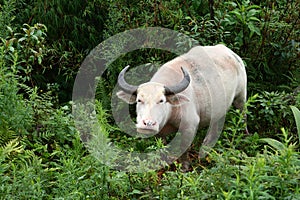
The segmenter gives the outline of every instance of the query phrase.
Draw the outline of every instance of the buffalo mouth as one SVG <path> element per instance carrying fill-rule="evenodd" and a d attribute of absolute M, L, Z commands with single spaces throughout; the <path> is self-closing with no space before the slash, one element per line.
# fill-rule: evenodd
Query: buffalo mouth
<path fill-rule="evenodd" d="M 137 127 L 137 132 L 142 134 L 153 135 L 158 133 L 158 130 L 152 127 Z"/>

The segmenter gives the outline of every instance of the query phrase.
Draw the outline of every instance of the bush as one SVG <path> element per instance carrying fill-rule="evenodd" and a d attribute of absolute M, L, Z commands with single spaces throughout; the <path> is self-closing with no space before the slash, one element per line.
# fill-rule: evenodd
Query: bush
<path fill-rule="evenodd" d="M 8 67 L 5 62 L 6 61 L 6 57 L 4 53 L 4 48 L 0 46 L 0 137 L 0 146 L 7 144 L 10 140 L 22 135 L 28 134 L 32 130 L 33 116 L 33 109 L 27 106 L 27 101 L 23 99 L 23 95 L 19 94 L 20 88 L 20 84 L 17 77 L 16 70 L 17 72 L 16 65 L 17 61 L 14 59 L 14 65 Z M 15 58 L 11 57 L 13 59 Z"/>
<path fill-rule="evenodd" d="M 286 127 L 291 130 L 295 125 L 289 105 L 296 105 L 294 93 L 278 92 L 268 92 L 266 91 L 248 98 L 253 99 L 253 103 L 248 106 L 248 123 L 250 132 L 254 133 L 255 132 L 262 133 L 266 135 L 270 134 L 273 135 L 274 131 L 279 132 L 282 127 Z M 276 137 L 275 135 L 271 137 Z"/>
<path fill-rule="evenodd" d="M 16 24 L 21 25 L 24 23 L 32 24 L 41 23 L 46 25 L 49 30 L 48 32 L 50 44 L 62 44 L 64 51 L 72 51 L 78 49 L 84 51 L 93 49 L 103 39 L 102 34 L 106 13 L 106 5 L 107 1 L 100 1 L 96 0 L 87 2 L 83 2 L 79 0 L 73 1 L 72 4 L 63 0 L 46 2 L 39 0 L 32 2 L 27 2 L 21 1 L 17 4 L 17 8 L 20 12 L 16 14 Z"/>
<path fill-rule="evenodd" d="M 1 58 L 0 65 L 0 136 L 1 134 L 0 146 L 4 146 L 16 138 L 20 141 L 25 149 L 35 149 L 35 153 L 41 156 L 48 161 L 52 159 L 51 153 L 60 146 L 71 145 L 73 139 L 77 132 L 73 124 L 68 105 L 58 108 L 55 107 L 58 101 L 57 96 L 53 95 L 52 91 L 44 92 L 35 86 L 29 87 L 24 84 L 34 80 L 30 77 L 33 73 L 33 65 L 40 62 L 39 59 L 42 55 L 37 55 L 36 49 L 43 52 L 44 48 L 43 43 L 43 35 L 44 26 L 39 24 L 33 27 L 26 25 L 24 29 L 25 34 L 20 37 L 20 34 L 13 34 L 13 38 L 5 40 L 1 38 L 0 49 L 0 56 Z"/>

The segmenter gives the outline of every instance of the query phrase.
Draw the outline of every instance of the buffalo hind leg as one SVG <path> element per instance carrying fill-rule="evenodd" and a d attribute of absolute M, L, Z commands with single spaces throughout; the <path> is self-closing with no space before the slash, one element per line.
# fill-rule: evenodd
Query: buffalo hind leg
<path fill-rule="evenodd" d="M 239 109 L 242 114 L 243 112 L 243 116 L 245 124 L 245 132 L 248 136 L 249 133 L 247 127 L 247 115 L 245 111 L 246 95 L 246 93 L 244 92 L 240 94 L 234 99 L 233 104 L 235 108 Z"/>

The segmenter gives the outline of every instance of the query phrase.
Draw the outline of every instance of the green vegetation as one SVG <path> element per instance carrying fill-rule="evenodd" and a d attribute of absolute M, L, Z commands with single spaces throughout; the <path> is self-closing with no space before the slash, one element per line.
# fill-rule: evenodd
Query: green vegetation
<path fill-rule="evenodd" d="M 0 6 L 0 199 L 300 199 L 300 95 L 299 91 L 300 79 L 300 38 L 299 1 L 249 1 L 216 1 L 182 0 L 160 1 L 156 0 L 138 1 L 120 1 L 102 0 L 82 1 L 76 0 L 71 3 L 61 0 L 51 1 L 1 0 Z M 179 31 L 198 41 L 202 45 L 225 44 L 239 54 L 246 63 L 249 82 L 247 109 L 249 135 L 244 134 L 243 114 L 233 109 L 229 111 L 222 136 L 209 155 L 199 162 L 196 158 L 204 131 L 200 130 L 190 151 L 193 171 L 185 173 L 180 172 L 180 162 L 159 170 L 137 173 L 129 173 L 111 169 L 97 160 L 85 147 L 75 126 L 71 112 L 71 97 L 74 78 L 83 60 L 94 47 L 108 38 L 129 28 L 160 26 Z M 173 54 L 153 49 L 147 49 L 129 53 L 120 57 L 111 64 L 97 88 L 96 97 L 96 118 L 99 122 L 102 130 L 116 144 L 120 147 L 140 152 L 149 152 L 163 146 L 162 141 L 154 138 L 147 140 L 136 139 L 121 132 L 114 122 L 111 111 L 111 96 L 119 71 L 128 64 L 135 66 L 151 62 L 162 63 L 172 58 Z"/>

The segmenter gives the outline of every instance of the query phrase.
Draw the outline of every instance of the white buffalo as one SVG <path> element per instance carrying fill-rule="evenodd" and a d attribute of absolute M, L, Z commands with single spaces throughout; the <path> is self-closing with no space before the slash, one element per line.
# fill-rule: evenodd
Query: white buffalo
<path fill-rule="evenodd" d="M 157 133 L 164 135 L 178 131 L 182 134 L 181 141 L 185 153 L 180 157 L 184 168 L 188 168 L 188 160 L 186 150 L 186 144 L 190 144 L 194 137 L 198 127 L 210 126 L 203 143 L 203 146 L 213 147 L 218 139 L 223 127 L 225 116 L 232 103 L 237 108 L 242 110 L 246 101 L 246 94 L 247 78 L 244 63 L 240 57 L 224 45 L 217 45 L 215 46 L 198 46 L 194 47 L 188 52 L 168 62 L 159 68 L 150 81 L 137 86 L 131 85 L 126 82 L 124 76 L 128 66 L 121 71 L 118 78 L 118 83 L 121 89 L 117 94 L 118 97 L 130 104 L 136 103 L 137 121 L 136 128 L 138 133 L 147 134 Z"/>

